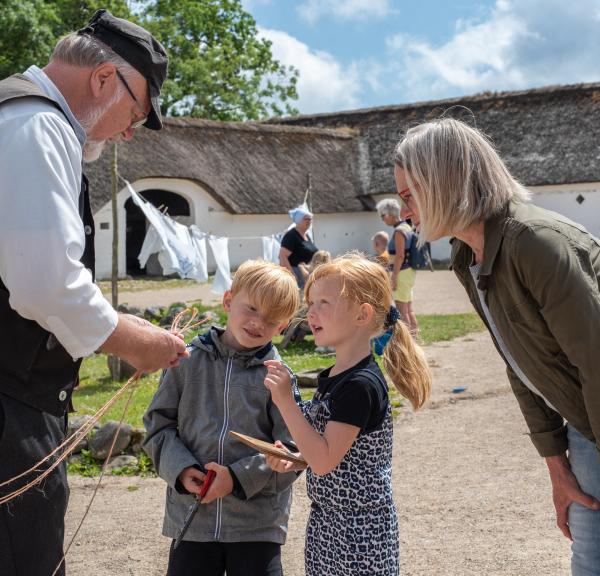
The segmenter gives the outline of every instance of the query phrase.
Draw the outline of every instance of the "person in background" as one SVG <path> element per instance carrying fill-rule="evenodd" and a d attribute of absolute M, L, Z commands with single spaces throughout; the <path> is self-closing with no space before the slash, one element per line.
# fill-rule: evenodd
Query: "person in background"
<path fill-rule="evenodd" d="M 323 250 L 318 250 L 313 256 L 310 262 L 306 267 L 307 275 L 310 275 L 314 270 L 319 265 L 327 263 L 331 261 L 331 255 L 329 251 Z"/>
<path fill-rule="evenodd" d="M 310 237 L 307 233 L 312 224 L 313 214 L 301 207 L 297 207 L 289 212 L 295 226 L 286 232 L 282 239 L 279 257 L 280 265 L 292 271 L 296 277 L 299 288 L 302 289 L 306 281 L 307 274 L 307 269 L 302 267 L 301 265 L 310 263 L 314 255 L 318 250 Z"/>
<path fill-rule="evenodd" d="M 0 484 L 37 464 L 64 441 L 68 409 L 83 357 L 99 351 L 117 355 L 145 373 L 175 365 L 187 353 L 182 339 L 141 319 L 115 312 L 94 283 L 94 225 L 82 163 L 98 159 L 107 140 L 131 140 L 140 125 L 158 131 L 162 126 L 158 94 L 167 74 L 167 57 L 163 47 L 144 29 L 99 9 L 86 27 L 59 40 L 48 64 L 42 69 L 35 66 L 0 82 Z M 2 576 L 44 576 L 64 573 L 63 550 L 64 521 L 69 491 L 64 463 L 40 485 L 0 508 L 0 555 Z M 5 493 L 23 484 L 15 483 L 2 489 Z"/>
<path fill-rule="evenodd" d="M 416 280 L 416 272 L 410 265 L 408 249 L 413 238 L 412 226 L 402 219 L 401 207 L 398 201 L 394 199 L 382 199 L 376 206 L 377 211 L 384 223 L 394 229 L 393 234 L 389 237 L 388 250 L 391 261 L 391 271 L 390 276 L 394 299 L 402 318 L 409 328 L 410 332 L 416 337 L 418 333 L 418 323 L 412 306 L 414 285 Z"/>
<path fill-rule="evenodd" d="M 545 461 L 550 475 L 557 524 L 567 538 L 572 539 L 572 576 L 600 576 L 600 373 L 595 359 L 600 347 L 600 240 L 566 217 L 530 204 L 530 192 L 514 178 L 487 138 L 475 128 L 449 117 L 411 127 L 395 149 L 395 176 L 397 189 L 423 239 L 431 242 L 445 236 L 452 236 L 452 267 L 505 362 L 509 381 L 529 428 L 531 440 Z M 508 458 L 510 454 L 510 438 L 504 438 Z"/>
<path fill-rule="evenodd" d="M 379 231 L 371 238 L 373 250 L 376 255 L 375 260 L 385 267 L 389 271 L 390 257 L 388 250 L 389 238 L 388 233 L 384 231 Z"/>
<path fill-rule="evenodd" d="M 177 367 L 166 371 L 144 419 L 147 432 L 144 448 L 153 460 L 158 474 L 168 483 L 163 535 L 175 539 L 181 530 L 188 509 L 201 489 L 207 470 L 214 470 L 216 476 L 180 545 L 176 549 L 171 542 L 167 576 L 184 576 L 200 574 L 207 576 L 278 576 L 282 574 L 280 552 L 286 536 L 291 500 L 291 486 L 296 477 L 294 473 L 275 473 L 266 464 L 265 457 L 227 434 L 229 429 L 269 442 L 281 439 L 289 445 L 292 441 L 282 417 L 262 383 L 267 373 L 264 362 L 280 358 L 271 341 L 288 323 L 298 308 L 299 296 L 295 279 L 289 271 L 273 263 L 257 260 L 244 262 L 236 271 L 231 288 L 223 297 L 223 306 L 229 317 L 225 330 L 214 327 L 192 341 L 190 356 Z"/>

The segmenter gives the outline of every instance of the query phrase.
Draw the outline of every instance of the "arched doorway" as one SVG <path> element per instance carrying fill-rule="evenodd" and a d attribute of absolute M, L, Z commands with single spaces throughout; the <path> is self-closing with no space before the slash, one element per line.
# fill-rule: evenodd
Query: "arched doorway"
<path fill-rule="evenodd" d="M 125 202 L 126 224 L 126 274 L 132 276 L 147 275 L 146 267 L 140 268 L 138 257 L 147 231 L 147 222 L 141 209 L 130 198 Z M 175 219 L 185 224 L 191 224 L 190 219 L 191 212 L 189 201 L 177 193 L 156 189 L 149 189 L 139 193 L 144 198 L 155 206 Z"/>

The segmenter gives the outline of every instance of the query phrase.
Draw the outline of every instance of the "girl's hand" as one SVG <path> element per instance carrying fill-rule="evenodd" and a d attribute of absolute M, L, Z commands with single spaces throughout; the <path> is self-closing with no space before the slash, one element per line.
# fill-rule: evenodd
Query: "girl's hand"
<path fill-rule="evenodd" d="M 306 465 L 302 465 L 292 462 L 280 459 L 276 456 L 266 455 L 266 460 L 269 467 L 276 472 L 283 473 L 302 470 L 306 468 Z M 282 449 L 296 456 L 301 456 L 300 452 L 294 453 L 289 451 L 285 445 L 281 441 L 277 440 L 274 444 L 275 447 Z"/>
<path fill-rule="evenodd" d="M 220 465 L 215 462 L 212 462 L 205 465 L 206 470 L 212 470 L 217 474 L 202 501 L 202 504 L 208 504 L 217 499 L 222 498 L 230 494 L 233 489 L 233 480 L 228 467 Z"/>
<path fill-rule="evenodd" d="M 293 401 L 292 386 L 291 375 L 287 369 L 280 360 L 268 360 L 263 363 L 267 368 L 268 372 L 266 377 L 264 383 L 271 393 L 273 401 L 278 407 L 287 401 Z"/>

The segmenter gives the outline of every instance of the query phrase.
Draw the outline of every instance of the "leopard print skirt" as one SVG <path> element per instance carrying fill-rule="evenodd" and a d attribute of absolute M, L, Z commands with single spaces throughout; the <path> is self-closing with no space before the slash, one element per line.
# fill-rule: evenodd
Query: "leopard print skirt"
<path fill-rule="evenodd" d="M 305 568 L 307 576 L 395 576 L 399 574 L 399 531 L 396 510 L 393 502 L 391 486 L 391 469 L 393 426 L 390 406 L 382 425 L 376 430 L 359 435 L 341 463 L 331 472 L 320 477 L 307 469 L 307 490 L 312 505 L 307 526 L 305 553 Z M 330 415 L 327 397 L 303 403 L 303 412 L 305 417 L 319 433 L 323 434 Z"/>

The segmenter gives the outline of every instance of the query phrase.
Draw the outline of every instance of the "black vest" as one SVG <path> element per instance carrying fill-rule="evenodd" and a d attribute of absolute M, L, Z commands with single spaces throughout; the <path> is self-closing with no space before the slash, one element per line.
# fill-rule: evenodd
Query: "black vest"
<path fill-rule="evenodd" d="M 9 306 L 9 293 L 4 283 L 0 277 L 0 392 L 42 411 L 58 416 L 64 415 L 70 403 L 71 394 L 78 381 L 78 374 L 81 360 L 74 361 L 52 333 L 45 330 L 36 322 L 24 318 Z M 14 75 L 0 82 L 0 106 L 18 98 L 35 97 L 47 100 L 60 110 L 59 104 L 43 93 L 39 87 L 22 75 Z M 79 209 L 86 237 L 85 247 L 81 262 L 94 274 L 95 257 L 94 252 L 94 224 L 89 199 L 87 178 L 83 175 L 79 200 Z"/>

